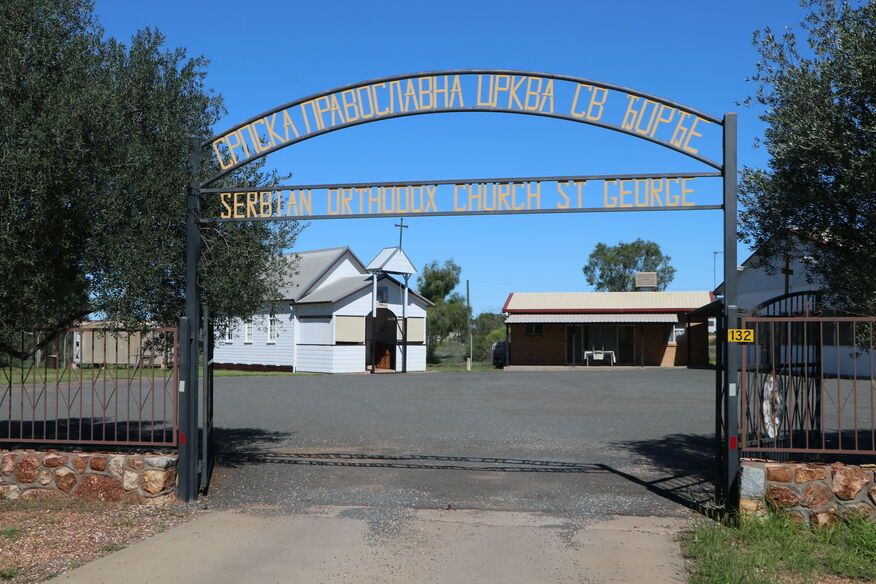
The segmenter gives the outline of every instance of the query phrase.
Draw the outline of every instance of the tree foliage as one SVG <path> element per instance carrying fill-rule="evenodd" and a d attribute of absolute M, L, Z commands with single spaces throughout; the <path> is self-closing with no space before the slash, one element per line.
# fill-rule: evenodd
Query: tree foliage
<path fill-rule="evenodd" d="M 764 108 L 760 118 L 768 124 L 762 142 L 770 157 L 766 169 L 744 167 L 741 180 L 741 238 L 760 251 L 763 266 L 774 271 L 801 241 L 810 259 L 809 274 L 822 283 L 836 308 L 872 313 L 876 306 L 876 124 L 876 2 L 871 1 L 855 6 L 830 0 L 807 1 L 810 11 L 802 25 L 808 46 L 804 49 L 791 29 L 778 37 L 770 28 L 755 32 L 754 41 L 761 56 L 752 80 L 758 85 L 753 101 Z"/>
<path fill-rule="evenodd" d="M 436 259 L 425 265 L 418 277 L 417 282 L 419 293 L 433 302 L 443 301 L 459 285 L 462 268 L 452 259 L 448 259 L 441 265 Z"/>
<path fill-rule="evenodd" d="M 475 361 L 488 361 L 492 359 L 491 348 L 494 343 L 505 340 L 505 318 L 501 313 L 485 312 L 481 312 L 473 321 L 473 353 Z"/>
<path fill-rule="evenodd" d="M 0 314 L 0 344 L 19 331 L 61 329 L 93 313 L 124 323 L 173 324 L 183 312 L 186 188 L 190 181 L 189 138 L 207 139 L 223 112 L 221 98 L 205 88 L 206 59 L 187 57 L 183 49 L 166 49 L 161 33 L 147 29 L 138 32 L 127 44 L 104 37 L 88 0 L 8 0 L 0 4 L 0 170 L 5 178 L 0 189 Z M 276 228 L 255 224 L 221 224 L 202 230 L 201 298 L 214 311 L 230 317 L 246 317 L 277 294 L 278 285 L 289 269 L 281 251 L 293 243 L 298 226 Z M 240 184 L 264 185 L 279 179 L 255 165 L 223 180 Z M 218 199 L 204 198 L 204 213 L 218 213 Z M 204 176 L 216 171 L 207 159 L 202 168 Z"/>
<path fill-rule="evenodd" d="M 588 283 L 598 291 L 635 291 L 635 273 L 639 271 L 657 272 L 659 290 L 663 290 L 673 281 L 676 270 L 670 264 L 671 257 L 663 254 L 659 245 L 655 242 L 638 239 L 630 243 L 619 242 L 615 247 L 599 242 L 589 256 L 587 264 L 582 269 Z"/>
<path fill-rule="evenodd" d="M 430 362 L 436 362 L 435 350 L 439 344 L 451 338 L 463 339 L 467 333 L 471 312 L 463 297 L 452 291 L 459 285 L 462 268 L 450 258 L 441 264 L 436 260 L 426 265 L 418 276 L 417 283 L 419 293 L 436 305 L 428 309 L 427 322 L 428 336 L 427 355 Z"/>

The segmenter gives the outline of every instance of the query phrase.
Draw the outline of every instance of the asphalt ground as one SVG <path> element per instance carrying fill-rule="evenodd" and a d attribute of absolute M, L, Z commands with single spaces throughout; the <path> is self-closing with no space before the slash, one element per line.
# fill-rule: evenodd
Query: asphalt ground
<path fill-rule="evenodd" d="M 615 515 L 688 516 L 690 507 L 709 498 L 713 468 L 714 372 L 672 368 L 534 372 L 434 373 L 419 374 L 216 378 L 215 386 L 215 420 L 218 457 L 209 494 L 201 500 L 214 509 L 249 509 L 261 512 L 294 513 L 321 506 L 341 506 L 368 523 L 376 537 L 384 536 L 418 509 L 459 509 L 546 513 L 576 524 Z"/>

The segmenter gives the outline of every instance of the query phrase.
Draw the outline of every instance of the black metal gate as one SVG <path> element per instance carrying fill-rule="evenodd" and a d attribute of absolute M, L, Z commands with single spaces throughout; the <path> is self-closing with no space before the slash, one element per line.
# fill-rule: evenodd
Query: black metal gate
<path fill-rule="evenodd" d="M 215 455 L 215 448 L 213 416 L 213 364 L 215 340 L 214 335 L 214 324 L 206 307 L 203 312 L 203 321 L 201 329 L 201 339 L 203 370 L 202 378 L 200 446 L 198 466 L 199 476 L 198 486 L 200 491 L 205 492 L 209 487 Z"/>

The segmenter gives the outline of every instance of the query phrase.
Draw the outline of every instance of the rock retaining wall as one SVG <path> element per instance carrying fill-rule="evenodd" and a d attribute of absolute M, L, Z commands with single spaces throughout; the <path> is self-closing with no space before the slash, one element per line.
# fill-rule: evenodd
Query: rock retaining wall
<path fill-rule="evenodd" d="M 743 516 L 757 516 L 765 514 L 769 508 L 786 512 L 793 518 L 814 526 L 823 526 L 833 524 L 842 518 L 854 515 L 866 518 L 872 521 L 876 520 L 876 483 L 873 478 L 876 465 L 854 465 L 814 463 L 782 463 L 759 460 L 743 460 L 740 490 L 740 511 Z"/>
<path fill-rule="evenodd" d="M 154 504 L 163 503 L 173 499 L 176 482 L 177 454 L 147 454 L 96 453 L 22 450 L 0 450 L 0 500 L 35 500 L 73 497 L 88 501 L 145 503 Z"/>

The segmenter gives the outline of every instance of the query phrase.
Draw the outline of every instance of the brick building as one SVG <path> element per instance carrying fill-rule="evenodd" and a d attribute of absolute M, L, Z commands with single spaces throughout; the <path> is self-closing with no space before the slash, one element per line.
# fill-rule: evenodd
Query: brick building
<path fill-rule="evenodd" d="M 705 321 L 687 323 L 686 314 L 715 300 L 710 292 L 655 292 L 644 292 L 510 293 L 503 308 L 506 317 L 506 327 L 510 348 L 510 365 L 599 365 L 606 364 L 652 366 L 708 366 L 708 327 Z"/>

